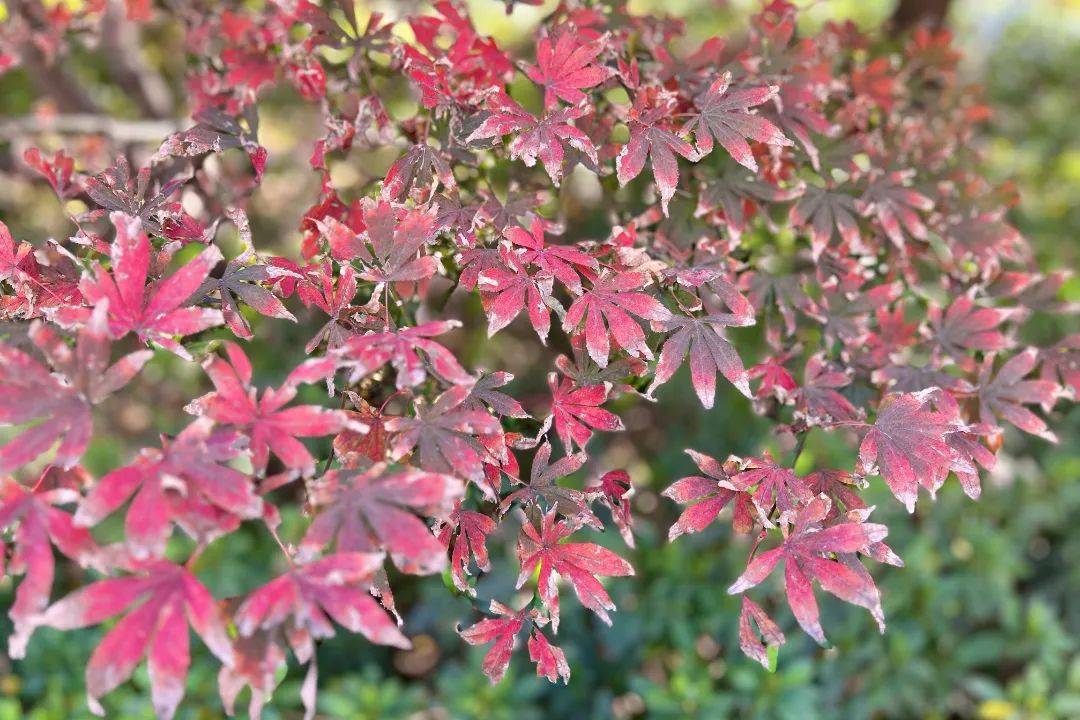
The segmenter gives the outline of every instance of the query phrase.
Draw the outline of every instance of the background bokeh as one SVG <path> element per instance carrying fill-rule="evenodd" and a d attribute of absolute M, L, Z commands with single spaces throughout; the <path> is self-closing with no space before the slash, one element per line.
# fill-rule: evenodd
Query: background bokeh
<path fill-rule="evenodd" d="M 736 643 L 737 600 L 723 591 L 741 569 L 748 547 L 722 527 L 669 545 L 663 540 L 677 510 L 657 493 L 691 468 L 684 446 L 718 456 L 754 452 L 770 442 L 765 426 L 733 392 L 719 397 L 714 410 L 702 412 L 685 378 L 675 378 L 656 407 L 624 401 L 628 433 L 593 440 L 604 465 L 628 467 L 636 485 L 637 549 L 627 551 L 615 534 L 603 539 L 631 559 L 638 577 L 609 584 L 619 610 L 610 629 L 569 601 L 559 639 L 574 673 L 569 687 L 549 685 L 518 657 L 503 683 L 492 687 L 479 670 L 483 648 L 469 648 L 453 634 L 453 624 L 474 622 L 470 607 L 433 578 L 395 583 L 415 647 L 410 653 L 377 648 L 356 637 L 341 636 L 320 648 L 321 713 L 332 718 L 849 718 L 878 717 L 1079 718 L 1080 701 L 1080 407 L 1062 404 L 1052 419 L 1060 446 L 1011 432 L 981 500 L 973 504 L 952 484 L 910 516 L 878 486 L 876 518 L 891 527 L 890 543 L 907 562 L 906 569 L 874 568 L 890 629 L 881 637 L 867 612 L 829 600 L 823 600 L 823 624 L 835 648 L 820 650 L 781 613 L 789 637 L 772 674 L 741 656 Z M 1078 267 L 1080 235 L 1080 1 L 953 0 L 948 9 L 969 81 L 982 84 L 995 114 L 986 131 L 986 174 L 995 181 L 1014 180 L 1022 197 L 1012 219 L 1031 242 L 1044 269 Z M 297 221 L 316 192 L 317 176 L 305 170 L 309 108 L 286 89 L 263 102 L 262 137 L 274 160 L 250 208 L 259 249 L 295 256 Z M 101 633 L 37 633 L 25 662 L 0 661 L 0 720 L 63 720 L 88 716 L 81 691 L 83 666 Z M 110 431 L 88 454 L 88 466 L 97 473 L 122 463 L 139 444 L 183 425 L 182 405 L 206 383 L 197 367 L 159 356 L 128 393 L 102 411 Z M 0 215 L 18 237 L 35 241 L 72 232 L 48 187 L 28 175 L 18 160 L 28 140 L 51 150 L 61 138 L 0 134 Z M 199 571 L 220 594 L 245 592 L 276 569 L 266 535 L 236 533 L 208 550 Z M 740 33 L 755 2 L 693 0 L 632 0 L 632 10 L 683 16 L 694 39 Z M 257 370 L 264 381 L 277 380 L 301 355 L 305 329 L 271 321 L 258 327 Z M 521 7 L 508 17 L 497 0 L 470 0 L 469 6 L 480 31 L 526 51 L 542 9 Z M 851 19 L 864 28 L 882 27 L 895 10 L 889 0 L 838 0 L 811 3 L 802 17 L 807 32 L 829 19 Z M 216 664 L 197 654 L 180 718 L 221 718 L 216 692 Z M 109 83 L 103 61 L 87 56 L 76 69 L 88 92 L 119 118 L 138 112 Z M 183 71 L 179 37 L 152 25 L 143 49 L 148 62 L 178 87 Z M 0 77 L 0 120 L 43 110 L 31 79 L 19 70 Z M 106 700 L 112 717 L 151 718 L 145 669 Z M 816 435 L 799 461 L 801 466 L 850 465 L 853 451 L 843 438 Z M 507 598 L 513 586 L 512 536 L 497 536 L 491 545 L 497 567 L 481 593 Z M 532 347 L 506 334 L 483 350 L 490 365 L 527 368 Z M 299 718 L 299 675 L 289 673 L 265 718 Z M 1033 324 L 1025 341 L 1047 345 L 1077 328 L 1075 318 L 1046 317 Z M 456 310 L 467 322 L 463 361 L 477 361 L 484 330 L 478 308 L 466 303 Z M 333 167 L 337 185 L 361 184 L 385 170 L 376 163 Z M 82 171 L 96 171 L 109 161 L 95 140 L 79 140 L 74 148 Z M 1064 287 L 1065 300 L 1080 301 L 1080 285 L 1072 279 Z M 10 579 L 0 584 L 0 608 L 10 604 Z"/>

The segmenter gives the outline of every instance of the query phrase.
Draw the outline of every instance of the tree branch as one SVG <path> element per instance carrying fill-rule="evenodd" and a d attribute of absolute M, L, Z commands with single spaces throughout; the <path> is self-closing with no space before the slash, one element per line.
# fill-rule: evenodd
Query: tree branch
<path fill-rule="evenodd" d="M 111 31 L 102 34 L 102 47 L 109 61 L 109 73 L 146 116 L 153 118 L 168 118 L 173 112 L 173 100 L 171 91 L 161 76 L 148 67 L 140 46 L 137 26 L 126 19 L 123 3 L 114 0 L 107 5 L 104 21 Z"/>
<path fill-rule="evenodd" d="M 39 117 L 32 115 L 0 119 L 0 139 L 12 140 L 31 135 L 50 133 L 81 135 L 105 135 L 119 142 L 136 142 L 159 143 L 171 134 L 183 129 L 183 123 L 180 119 L 136 120 L 120 120 L 104 115 L 81 113 Z"/>

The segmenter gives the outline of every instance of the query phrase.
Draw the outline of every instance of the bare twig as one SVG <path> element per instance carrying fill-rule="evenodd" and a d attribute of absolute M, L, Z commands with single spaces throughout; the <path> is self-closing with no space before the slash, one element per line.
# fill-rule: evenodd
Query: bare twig
<path fill-rule="evenodd" d="M 108 136 L 120 142 L 146 142 L 157 143 L 162 141 L 171 134 L 183 129 L 183 121 L 178 119 L 168 120 L 122 120 L 96 114 L 74 113 L 40 117 L 31 115 L 8 118 L 0 118 L 0 139 L 10 140 L 32 135 L 47 133 L 72 134 L 94 134 Z"/>

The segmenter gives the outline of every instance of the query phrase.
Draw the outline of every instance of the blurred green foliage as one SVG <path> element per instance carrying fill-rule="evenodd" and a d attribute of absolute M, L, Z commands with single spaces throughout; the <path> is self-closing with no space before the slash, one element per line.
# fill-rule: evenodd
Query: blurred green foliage
<path fill-rule="evenodd" d="M 609 583 L 619 610 L 610 629 L 568 601 L 559 638 L 574 673 L 569 687 L 548 685 L 518 656 L 502 684 L 492 687 L 479 670 L 484 648 L 469 648 L 452 633 L 453 624 L 474 622 L 469 606 L 436 580 L 392 579 L 417 649 L 401 654 L 344 635 L 319 648 L 320 712 L 330 718 L 690 718 L 980 718 L 1080 718 L 1080 446 L 1080 408 L 1053 418 L 1061 446 L 1013 433 L 1007 436 L 1001 467 L 986 481 L 982 500 L 973 504 L 950 482 L 935 503 L 922 503 L 910 517 L 878 486 L 876 520 L 890 525 L 890 543 L 908 563 L 905 569 L 875 568 L 890 628 L 882 637 L 867 612 L 823 598 L 823 624 L 834 647 L 823 651 L 798 631 L 784 608 L 775 613 L 789 635 L 775 673 L 767 673 L 740 654 L 736 639 L 738 601 L 723 591 L 742 568 L 749 544 L 720 527 L 669 545 L 664 538 L 676 511 L 657 492 L 692 468 L 681 449 L 690 446 L 718 456 L 756 450 L 769 438 L 744 401 L 728 393 L 710 413 L 701 413 L 684 376 L 669 385 L 659 406 L 622 440 L 638 447 L 638 548 L 628 552 L 638 577 Z M 1029 12 L 987 28 L 968 2 L 961 44 L 975 56 L 967 72 L 986 84 L 989 103 L 997 110 L 988 141 L 988 171 L 995 180 L 1015 179 L 1023 197 L 1013 219 L 1033 243 L 1044 267 L 1075 267 L 1080 250 L 1080 103 L 1075 69 L 1080 63 L 1080 34 L 1049 29 L 1054 16 Z M 0 666 L 0 720 L 61 720 L 89 717 L 82 694 L 82 670 L 102 630 L 75 633 L 38 632 L 26 660 Z M 254 532 L 236 534 L 208 549 L 197 570 L 221 594 L 239 594 L 266 580 L 278 556 L 267 536 Z M 216 694 L 216 664 L 198 647 L 180 719 L 222 718 Z M 282 353 L 255 355 L 258 374 L 268 382 L 278 381 L 304 341 L 291 325 L 262 325 Z M 160 398 L 134 418 L 118 405 L 113 423 L 145 432 L 176 430 L 178 398 Z M 133 681 L 105 698 L 110 716 L 134 720 L 151 717 L 145 667 Z M 498 536 L 491 546 L 497 569 L 480 587 L 481 598 L 513 593 L 512 537 Z M 851 447 L 841 436 L 813 435 L 801 463 L 850 465 Z M 663 7 L 707 28 L 734 21 L 741 4 L 713 14 L 709 3 L 680 1 Z M 144 372 L 147 387 L 162 377 L 193 390 L 201 382 L 196 368 L 161 357 Z M 290 671 L 264 718 L 300 718 L 300 672 Z M 887 17 L 888 3 L 823 3 L 833 15 L 855 12 L 862 23 Z M 92 470 L 116 467 L 126 447 L 98 443 L 87 458 Z M 1066 321 L 1045 319 L 1033 340 L 1050 342 L 1066 332 Z M 480 21 L 484 32 L 521 32 L 496 13 Z M 10 579 L 0 585 L 0 606 L 10 603 Z M 58 592 L 78 585 L 79 577 L 60 577 Z M 1075 279 L 1065 290 L 1080 300 Z M 298 518 L 285 517 L 286 536 Z M 623 550 L 619 537 L 601 540 Z M 660 4 L 641 1 L 640 11 Z"/>

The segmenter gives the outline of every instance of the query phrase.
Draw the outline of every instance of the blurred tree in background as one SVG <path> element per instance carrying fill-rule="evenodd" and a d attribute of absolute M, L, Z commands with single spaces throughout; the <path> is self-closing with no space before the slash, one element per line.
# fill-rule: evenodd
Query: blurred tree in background
<path fill-rule="evenodd" d="M 610 587 L 621 613 L 611 629 L 575 606 L 566 609 L 564 649 L 576 675 L 569 687 L 548 685 L 516 658 L 506 681 L 493 687 L 478 671 L 482 649 L 468 648 L 449 632 L 454 620 L 468 618 L 470 604 L 421 583 L 399 585 L 399 604 L 408 608 L 414 649 L 398 652 L 345 636 L 320 651 L 321 713 L 333 718 L 549 718 L 885 717 L 1076 718 L 1080 711 L 1080 413 L 1075 405 L 1054 423 L 1063 442 L 1056 446 L 1013 432 L 979 503 L 967 502 L 956 483 L 908 517 L 879 484 L 877 519 L 890 525 L 890 543 L 906 559 L 906 572 L 876 572 L 891 630 L 881 637 L 868 614 L 833 602 L 822 607 L 835 649 L 825 650 L 793 632 L 776 673 L 767 673 L 739 653 L 736 636 L 739 601 L 722 591 L 743 566 L 749 542 L 717 528 L 670 545 L 664 538 L 677 510 L 657 493 L 692 468 L 683 446 L 718 455 L 756 451 L 767 426 L 726 393 L 709 412 L 697 408 L 688 382 L 673 383 L 661 405 L 626 412 L 628 431 L 596 451 L 634 474 L 639 537 L 631 557 L 638 579 Z M 987 173 L 992 181 L 1014 180 L 1020 199 L 1012 218 L 1047 267 L 1077 267 L 1080 250 L 1080 96 L 1076 69 L 1080 64 L 1080 2 L 953 0 L 947 11 L 967 57 L 962 71 L 984 86 L 994 114 L 987 134 Z M 180 39 L 163 34 L 141 44 L 154 76 L 89 62 L 79 67 L 81 91 L 50 93 L 66 113 L 104 106 L 133 144 L 156 141 L 179 123 L 170 90 L 182 82 Z M 21 70 L 0 77 L 0 214 L 18 238 L 67 233 L 54 197 L 21 163 L 26 118 L 40 111 L 41 85 L 60 82 L 46 73 Z M 0 667 L 0 719 L 59 720 L 87 715 L 81 689 L 83 662 L 100 635 L 39 632 L 37 654 L 13 667 Z M 168 411 L 201 388 L 199 368 L 159 356 L 137 382 L 141 403 L 112 407 L 110 442 L 98 441 L 86 459 L 91 470 L 115 466 L 127 450 L 178 420 Z M 315 176 L 274 164 L 249 210 L 262 246 L 288 255 Z M 639 0 L 632 8 L 686 17 L 694 42 L 714 34 L 738 36 L 753 3 Z M 311 110 L 286 91 L 262 104 L 261 137 L 274 156 L 306 165 L 303 116 Z M 518 7 L 510 16 L 496 0 L 469 2 L 478 29 L 508 46 L 525 45 L 545 8 Z M 272 552 L 264 537 L 251 532 L 210 547 L 215 587 L 250 586 L 245 557 Z M 895 3 L 838 0 L 811 4 L 801 18 L 809 29 L 829 19 L 850 18 L 864 28 L 885 27 L 896 12 Z M 196 660 L 181 718 L 220 717 L 213 665 Z M 276 356 L 261 356 L 257 374 L 275 381 L 302 356 L 303 339 L 279 323 L 268 342 L 282 349 Z M 152 718 L 142 669 L 134 684 L 111 695 L 107 706 L 117 718 Z M 300 678 L 289 676 L 265 717 L 298 717 Z M 1075 329 L 1075 319 L 1044 317 L 1024 340 L 1042 343 Z M 837 462 L 848 450 L 813 436 L 800 463 Z M 342 188 L 384 174 L 386 166 L 331 168 Z M 109 164 L 89 137 L 78 150 L 79 161 L 94 169 Z M 521 352 L 511 337 L 499 338 L 496 350 L 511 367 Z M 512 588 L 515 569 L 503 562 L 489 582 Z M 512 538 L 502 538 L 492 546 L 493 558 L 510 557 Z M 124 90 L 97 91 L 109 73 L 119 73 Z M 1080 301 L 1080 287 L 1074 278 L 1063 287 L 1066 301 Z M 59 136 L 35 137 L 44 148 L 60 147 Z M 128 49 L 135 40 L 120 33 L 109 41 Z M 484 324 L 478 315 L 470 323 L 479 338 Z"/>

